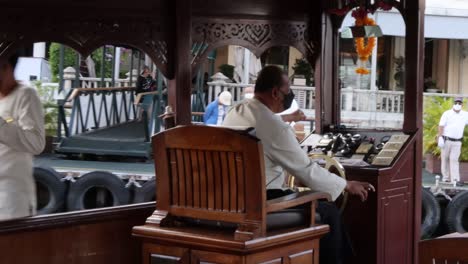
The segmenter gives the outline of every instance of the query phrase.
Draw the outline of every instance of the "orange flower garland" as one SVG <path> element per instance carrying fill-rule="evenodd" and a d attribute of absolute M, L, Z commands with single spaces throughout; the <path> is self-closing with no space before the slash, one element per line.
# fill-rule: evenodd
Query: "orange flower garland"
<path fill-rule="evenodd" d="M 365 65 L 365 64 L 371 55 L 374 48 L 376 44 L 376 37 L 369 37 L 371 38 L 367 38 L 367 44 L 366 46 L 364 38 L 357 38 L 355 39 L 356 51 L 358 55 L 360 61 Z M 363 17 L 356 17 L 355 24 L 357 26 L 372 26 L 376 25 L 375 21 L 371 18 L 367 17 L 367 15 Z M 364 75 L 369 73 L 371 72 L 367 69 L 363 67 L 360 67 L 356 69 L 356 73 Z"/>

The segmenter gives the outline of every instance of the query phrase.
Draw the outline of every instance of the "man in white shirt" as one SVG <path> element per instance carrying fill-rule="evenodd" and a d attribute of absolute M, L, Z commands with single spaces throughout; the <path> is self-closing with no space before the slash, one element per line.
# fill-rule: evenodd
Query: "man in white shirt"
<path fill-rule="evenodd" d="M 445 111 L 441 117 L 439 124 L 438 135 L 438 144 L 441 149 L 441 168 L 443 177 L 443 181 L 450 182 L 448 181 L 454 182 L 459 185 L 461 185 L 459 171 L 459 159 L 463 137 L 464 129 L 468 122 L 468 112 L 462 110 L 463 98 L 459 97 L 454 99 L 454 104 L 452 109 Z"/>
<path fill-rule="evenodd" d="M 275 66 L 267 66 L 260 72 L 256 82 L 254 99 L 245 100 L 231 109 L 225 119 L 223 125 L 230 126 L 245 126 L 254 127 L 256 135 L 261 141 L 264 152 L 267 198 L 272 199 L 291 193 L 284 185 L 287 172 L 295 176 L 305 185 L 315 191 L 320 191 L 329 193 L 334 201 L 344 190 L 360 197 L 363 202 L 367 199 L 368 191 L 374 189 L 370 184 L 361 182 L 347 181 L 327 171 L 311 160 L 301 148 L 296 139 L 293 129 L 276 114 L 288 109 L 293 101 L 294 95 L 290 89 L 288 77 L 281 69 Z M 335 206 L 324 202 L 320 202 L 316 211 L 320 214 L 322 222 L 330 225 L 331 231 L 320 241 L 320 263 L 342 263 L 345 255 L 346 243 L 342 228 L 339 214 Z"/>
<path fill-rule="evenodd" d="M 35 214 L 36 208 L 36 196 L 35 183 L 33 177 L 33 155 L 41 153 L 45 144 L 45 136 L 42 106 L 35 89 L 18 84 L 14 78 L 14 70 L 18 57 L 18 53 L 8 59 L 0 58 L 0 221 L 15 218 L 30 216 Z"/>

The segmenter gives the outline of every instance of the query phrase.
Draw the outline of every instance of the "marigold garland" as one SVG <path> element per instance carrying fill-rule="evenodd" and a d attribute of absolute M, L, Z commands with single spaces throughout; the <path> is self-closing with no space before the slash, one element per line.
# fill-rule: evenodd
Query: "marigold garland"
<path fill-rule="evenodd" d="M 374 48 L 376 44 L 376 37 L 367 38 L 367 44 L 365 44 L 365 38 L 355 38 L 356 51 L 358 55 L 360 61 L 362 61 L 364 65 L 367 61 L 371 55 Z M 376 24 L 374 20 L 366 15 L 355 15 L 355 26 L 375 26 Z M 362 67 L 356 68 L 356 73 L 365 75 L 370 73 L 370 71 Z"/>

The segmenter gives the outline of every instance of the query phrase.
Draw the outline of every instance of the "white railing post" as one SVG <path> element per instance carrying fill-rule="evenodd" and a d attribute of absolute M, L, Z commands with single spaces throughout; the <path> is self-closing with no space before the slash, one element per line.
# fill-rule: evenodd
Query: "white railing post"
<path fill-rule="evenodd" d="M 72 67 L 68 67 L 64 69 L 63 74 L 64 85 L 63 88 L 66 94 L 71 90 L 73 81 L 74 81 L 76 76 L 76 72 L 74 68 Z"/>
<path fill-rule="evenodd" d="M 346 88 L 341 89 L 342 95 L 342 104 L 341 109 L 345 111 L 352 111 L 353 105 L 353 88 L 349 86 Z"/>
<path fill-rule="evenodd" d="M 217 73 L 211 77 L 212 81 L 209 86 L 209 90 L 208 103 L 212 102 L 218 95 L 220 92 L 224 90 L 224 86 L 229 78 L 224 75 L 220 72 Z M 214 87 L 214 92 L 213 90 Z"/>
<path fill-rule="evenodd" d="M 125 85 L 131 87 L 135 84 L 136 86 L 136 82 L 138 77 L 138 71 L 136 69 L 132 69 L 131 72 L 127 72 L 126 74 L 127 78 L 126 77 L 127 83 L 126 81 L 127 85 Z M 130 80 L 130 74 L 132 74 L 132 79 L 130 83 Z"/>

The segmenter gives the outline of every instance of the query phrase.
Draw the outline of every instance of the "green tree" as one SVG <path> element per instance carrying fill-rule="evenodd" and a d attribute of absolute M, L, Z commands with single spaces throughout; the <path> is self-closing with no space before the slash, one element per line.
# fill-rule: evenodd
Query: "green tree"
<path fill-rule="evenodd" d="M 227 64 L 223 64 L 219 66 L 219 69 L 221 73 L 230 79 L 233 80 L 234 72 L 234 66 Z"/>
<path fill-rule="evenodd" d="M 294 70 L 294 75 L 303 75 L 306 80 L 306 85 L 308 86 L 312 86 L 313 84 L 313 69 L 309 63 L 304 59 L 296 59 L 295 65 L 291 68 Z"/>
<path fill-rule="evenodd" d="M 57 136 L 58 120 L 58 107 L 57 102 L 53 99 L 54 91 L 58 88 L 50 86 L 43 86 L 41 82 L 37 80 L 34 84 L 42 103 L 44 115 L 44 125 L 46 136 Z"/>
<path fill-rule="evenodd" d="M 51 43 L 49 50 L 49 61 L 54 82 L 58 82 L 59 78 L 60 48 L 61 44 L 57 43 Z M 77 52 L 69 47 L 65 46 L 64 53 L 64 68 L 69 67 L 75 67 L 76 61 Z M 106 54 L 104 77 L 109 79 L 112 75 L 112 60 L 113 48 L 106 48 Z M 103 49 L 102 47 L 92 52 L 91 56 L 95 64 L 96 75 L 100 77 L 101 73 L 102 55 Z"/>

